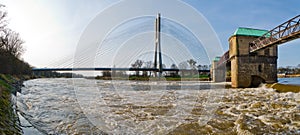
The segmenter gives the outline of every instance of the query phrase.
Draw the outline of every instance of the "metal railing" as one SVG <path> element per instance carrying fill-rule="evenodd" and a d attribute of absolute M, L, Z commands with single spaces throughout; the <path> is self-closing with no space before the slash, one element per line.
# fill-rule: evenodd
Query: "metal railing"
<path fill-rule="evenodd" d="M 218 62 L 217 65 L 218 66 L 223 65 L 221 64 L 226 64 L 229 60 L 229 51 L 225 52 Z"/>
<path fill-rule="evenodd" d="M 252 53 L 264 48 L 269 47 L 275 45 L 281 44 L 295 39 L 300 37 L 300 15 L 299 15 L 295 17 L 278 26 L 271 30 L 266 33 L 249 44 L 250 49 L 250 53 Z"/>

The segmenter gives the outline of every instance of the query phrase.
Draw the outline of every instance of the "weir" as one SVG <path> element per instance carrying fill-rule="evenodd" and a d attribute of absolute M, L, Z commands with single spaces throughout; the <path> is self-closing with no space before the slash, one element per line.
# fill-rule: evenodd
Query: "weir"
<path fill-rule="evenodd" d="M 234 34 L 234 35 L 229 38 L 229 56 L 231 67 L 231 77 L 232 87 L 244 87 L 257 86 L 261 83 L 273 83 L 277 82 L 277 59 L 278 55 L 277 50 L 277 46 L 269 47 L 265 49 L 258 51 L 254 53 L 250 53 L 249 47 L 249 43 L 261 36 L 261 33 L 265 33 L 268 31 L 255 29 L 245 28 L 238 28 Z"/>
<path fill-rule="evenodd" d="M 231 75 L 231 82 L 232 87 L 248 87 L 257 86 L 262 83 L 273 83 L 277 82 L 277 66 L 278 50 L 278 46 L 289 41 L 300 38 L 300 14 L 269 31 L 265 30 L 249 28 L 238 28 L 234 33 L 229 39 L 229 51 L 227 52 L 221 57 L 213 62 L 213 80 L 216 82 L 223 81 L 228 73 Z"/>

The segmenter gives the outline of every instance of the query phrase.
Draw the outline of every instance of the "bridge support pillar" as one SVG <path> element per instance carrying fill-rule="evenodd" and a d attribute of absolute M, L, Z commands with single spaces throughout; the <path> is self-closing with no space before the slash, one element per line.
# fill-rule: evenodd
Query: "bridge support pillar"
<path fill-rule="evenodd" d="M 220 59 L 220 57 L 216 57 L 212 63 L 211 72 L 212 81 L 215 82 L 225 82 L 226 80 L 225 81 L 226 77 L 226 69 L 225 65 L 226 66 L 225 64 L 218 66 L 218 62 Z"/>
<path fill-rule="evenodd" d="M 246 87 L 257 86 L 261 83 L 272 83 L 277 82 L 277 46 L 270 47 L 253 53 L 249 53 L 249 43 L 262 35 L 268 31 L 246 28 L 239 28 L 234 34 L 234 35 L 229 38 L 229 44 L 230 48 L 229 51 L 229 55 L 231 62 L 231 77 L 232 87 Z"/>

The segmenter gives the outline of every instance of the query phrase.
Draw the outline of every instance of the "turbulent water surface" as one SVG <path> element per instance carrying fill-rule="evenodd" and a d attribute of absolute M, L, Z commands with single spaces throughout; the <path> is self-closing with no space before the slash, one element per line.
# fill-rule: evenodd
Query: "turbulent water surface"
<path fill-rule="evenodd" d="M 220 84 L 214 84 L 194 82 L 171 82 L 153 81 L 149 82 L 137 81 L 113 81 L 78 79 L 36 79 L 26 81 L 22 93 L 18 93 L 18 108 L 24 118 L 42 133 L 49 134 L 184 134 L 245 134 L 249 133 L 258 134 L 268 133 L 273 134 L 277 133 L 282 134 L 300 134 L 300 93 L 277 93 L 273 90 L 262 87 L 258 88 L 236 89 L 226 89 Z"/>

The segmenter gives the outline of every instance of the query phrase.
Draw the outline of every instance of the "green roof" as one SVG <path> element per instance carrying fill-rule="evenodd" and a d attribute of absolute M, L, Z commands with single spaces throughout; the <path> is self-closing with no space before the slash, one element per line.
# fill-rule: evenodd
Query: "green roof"
<path fill-rule="evenodd" d="M 248 36 L 255 36 L 259 37 L 263 35 L 269 31 L 267 30 L 255 29 L 251 28 L 247 28 L 239 27 L 234 33 L 233 35 L 237 35 Z"/>
<path fill-rule="evenodd" d="M 216 62 L 217 62 L 222 58 L 220 57 L 215 57 L 213 61 Z"/>

